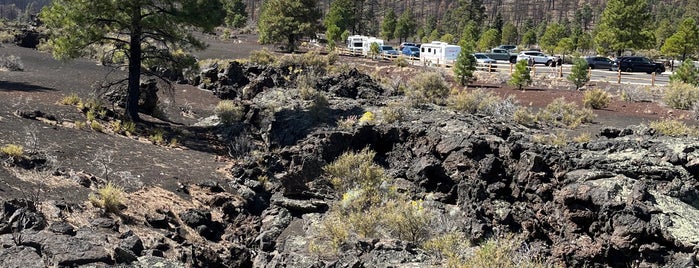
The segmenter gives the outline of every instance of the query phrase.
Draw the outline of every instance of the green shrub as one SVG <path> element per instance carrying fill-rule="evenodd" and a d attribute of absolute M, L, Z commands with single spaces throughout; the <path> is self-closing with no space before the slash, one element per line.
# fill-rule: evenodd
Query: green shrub
<path fill-rule="evenodd" d="M 391 123 L 399 121 L 404 117 L 406 112 L 404 108 L 403 107 L 403 103 L 394 101 L 395 102 L 390 102 L 383 108 L 381 110 L 382 121 L 383 121 L 390 124 Z"/>
<path fill-rule="evenodd" d="M 467 256 L 466 252 L 470 245 L 469 241 L 465 233 L 458 231 L 454 231 L 436 236 L 426 241 L 422 247 L 427 251 L 441 259 L 446 260 L 446 267 L 457 267 L 464 262 Z"/>
<path fill-rule="evenodd" d="M 165 132 L 163 129 L 157 128 L 155 129 L 153 129 L 152 132 L 149 136 L 149 140 L 153 143 L 157 145 L 161 145 L 165 144 Z"/>
<path fill-rule="evenodd" d="M 386 209 L 381 209 L 386 222 L 385 225 L 395 237 L 417 244 L 421 244 L 425 242 L 429 234 L 429 230 L 432 219 L 432 215 L 423 207 L 423 200 L 418 200 L 416 201 L 395 201 L 387 204 Z"/>
<path fill-rule="evenodd" d="M 96 114 L 95 110 L 91 109 L 86 113 L 86 117 L 88 121 L 94 121 L 96 118 Z"/>
<path fill-rule="evenodd" d="M 360 117 L 358 121 L 359 123 L 364 125 L 369 124 L 373 124 L 375 121 L 375 116 L 373 112 L 367 111 Z"/>
<path fill-rule="evenodd" d="M 353 188 L 368 189 L 375 189 L 383 182 L 387 180 L 382 167 L 374 163 L 375 152 L 367 148 L 357 152 L 347 152 L 343 154 L 334 161 L 323 168 L 326 173 L 330 176 L 330 181 L 337 191 L 344 193 Z"/>
<path fill-rule="evenodd" d="M 410 80 L 408 84 L 406 95 L 413 105 L 421 105 L 429 103 L 433 103 L 439 105 L 443 104 L 450 91 L 449 87 L 443 77 L 439 73 L 433 72 L 418 73 L 418 75 Z"/>
<path fill-rule="evenodd" d="M 406 67 L 410 64 L 409 63 L 407 59 L 402 55 L 400 55 L 394 59 L 393 60 L 394 65 L 401 68 Z"/>
<path fill-rule="evenodd" d="M 696 128 L 689 127 L 684 123 L 680 121 L 676 120 L 662 120 L 660 121 L 654 121 L 650 123 L 650 127 L 660 133 L 664 135 L 673 137 L 688 136 L 698 136 L 699 132 Z"/>
<path fill-rule="evenodd" d="M 253 51 L 250 53 L 249 60 L 252 63 L 263 65 L 271 65 L 275 63 L 276 61 L 277 56 L 275 55 L 265 48 L 262 49 Z"/>
<path fill-rule="evenodd" d="M 546 267 L 546 265 L 540 261 L 519 251 L 523 241 L 510 235 L 504 238 L 490 239 L 480 245 L 473 255 L 463 265 L 459 265 L 459 267 L 488 267 L 509 268 L 532 267 Z"/>
<path fill-rule="evenodd" d="M 448 107 L 458 111 L 462 111 L 474 114 L 478 113 L 491 116 L 511 116 L 515 111 L 516 102 L 513 96 L 504 100 L 491 91 L 480 89 L 476 89 L 469 92 L 465 90 L 452 90 L 447 101 Z"/>
<path fill-rule="evenodd" d="M 219 117 L 220 121 L 224 124 L 231 124 L 237 122 L 241 120 L 243 116 L 243 107 L 242 107 L 231 100 L 221 100 L 215 108 L 214 113 Z"/>
<path fill-rule="evenodd" d="M 582 58 L 577 58 L 574 62 L 573 66 L 571 68 L 571 73 L 566 78 L 576 86 L 576 90 L 586 84 L 590 79 L 588 75 L 588 70 L 589 66 L 586 60 Z"/>
<path fill-rule="evenodd" d="M 663 98 L 663 101 L 669 106 L 676 109 L 688 110 L 691 109 L 693 105 L 699 101 L 699 87 L 693 86 L 693 85 L 681 82 L 673 82 L 668 85 L 665 90 Z"/>
<path fill-rule="evenodd" d="M 13 158 L 20 158 L 24 156 L 24 150 L 23 146 L 19 145 L 12 144 L 8 144 L 0 148 L 0 152 L 1 152 L 6 155 Z"/>
<path fill-rule="evenodd" d="M 550 124 L 564 126 L 570 128 L 575 128 L 582 124 L 592 122 L 595 116 L 591 109 L 587 109 L 585 108 L 581 109 L 574 103 L 565 101 L 565 99 L 561 97 L 556 99 L 549 104 L 537 114 L 537 120 L 541 120 Z"/>
<path fill-rule="evenodd" d="M 71 94 L 61 99 L 61 100 L 59 103 L 63 105 L 70 105 L 74 106 L 79 104 L 81 102 L 81 98 L 75 93 L 71 93 Z"/>
<path fill-rule="evenodd" d="M 610 96 L 606 91 L 599 89 L 592 89 L 594 90 L 589 90 L 584 93 L 583 98 L 583 102 L 584 106 L 589 108 L 596 109 L 601 109 L 607 107 L 611 100 Z"/>
<path fill-rule="evenodd" d="M 693 85 L 695 86 L 699 86 L 699 70 L 694 66 L 694 62 L 688 59 L 683 62 L 680 66 L 673 74 L 669 76 L 670 82 L 680 82 Z"/>
<path fill-rule="evenodd" d="M 89 200 L 94 206 L 99 207 L 105 209 L 105 211 L 114 213 L 119 211 L 123 203 L 124 192 L 123 188 L 109 181 L 105 186 L 98 188 L 97 192 L 97 196 L 92 194 L 89 196 Z"/>
<path fill-rule="evenodd" d="M 512 72 L 511 79 L 507 81 L 508 85 L 516 87 L 520 90 L 525 86 L 531 85 L 532 80 L 529 67 L 527 65 L 527 60 L 522 60 L 517 62 L 515 66 L 515 70 Z"/>
<path fill-rule="evenodd" d="M 103 127 L 99 122 L 95 121 L 90 121 L 90 128 L 94 130 L 95 131 L 99 132 L 103 132 Z"/>
<path fill-rule="evenodd" d="M 532 108 L 518 107 L 513 114 L 513 119 L 516 123 L 528 126 L 532 126 L 536 123 L 537 119 L 537 115 L 530 109 Z"/>
<path fill-rule="evenodd" d="M 125 121 L 121 123 L 123 131 L 127 134 L 134 134 L 136 129 L 136 124 L 132 121 Z"/>

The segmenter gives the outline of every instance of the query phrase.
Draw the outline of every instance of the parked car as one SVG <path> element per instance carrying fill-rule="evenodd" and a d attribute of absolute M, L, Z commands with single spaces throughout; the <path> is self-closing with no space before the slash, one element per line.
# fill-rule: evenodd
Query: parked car
<path fill-rule="evenodd" d="M 549 56 L 539 51 L 521 51 L 517 56 L 517 62 L 521 61 L 522 60 L 529 60 L 531 57 L 533 60 L 533 64 L 543 64 L 547 66 L 550 66 L 553 62 L 557 62 L 558 58 L 553 56 Z"/>
<path fill-rule="evenodd" d="M 404 42 L 399 45 L 399 50 L 403 51 L 404 47 L 408 46 L 419 47 L 419 44 L 406 42 Z"/>
<path fill-rule="evenodd" d="M 389 45 L 384 45 L 379 47 L 380 54 L 386 56 L 395 56 L 399 55 L 399 52 Z"/>
<path fill-rule="evenodd" d="M 639 56 L 629 56 L 627 57 L 620 57 L 616 59 L 611 67 L 611 70 L 616 71 L 620 70 L 624 72 L 645 72 L 649 74 L 654 72 L 659 74 L 665 71 L 665 67 L 662 63 L 658 63 L 654 62 L 648 58 Z"/>
<path fill-rule="evenodd" d="M 471 55 L 473 55 L 478 63 L 485 64 L 492 64 L 497 63 L 497 61 L 489 57 L 484 53 L 475 53 Z"/>
<path fill-rule="evenodd" d="M 402 54 L 407 56 L 414 57 L 419 57 L 420 55 L 420 48 L 419 48 L 415 46 L 406 46 L 401 50 Z"/>
<path fill-rule="evenodd" d="M 611 70 L 612 64 L 613 66 L 613 61 L 610 59 L 606 57 L 594 56 L 590 56 L 583 58 L 587 61 L 589 68 L 594 69 L 606 69 Z"/>
<path fill-rule="evenodd" d="M 509 52 L 511 52 L 517 49 L 517 46 L 515 45 L 499 45 L 499 46 L 495 48 L 500 49 L 504 49 L 508 51 Z"/>
<path fill-rule="evenodd" d="M 490 58 L 496 60 L 507 61 L 511 63 L 516 63 L 517 59 L 517 54 L 515 53 L 510 53 L 510 51 L 506 49 L 502 48 L 493 48 L 488 52 L 482 54 L 484 54 Z"/>

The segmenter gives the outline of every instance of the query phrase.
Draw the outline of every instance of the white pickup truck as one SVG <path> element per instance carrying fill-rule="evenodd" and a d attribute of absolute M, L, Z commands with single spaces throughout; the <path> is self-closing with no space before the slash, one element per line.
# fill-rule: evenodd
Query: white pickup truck
<path fill-rule="evenodd" d="M 548 56 L 543 53 L 539 51 L 521 51 L 517 56 L 517 61 L 533 59 L 535 65 L 536 64 L 543 64 L 547 66 L 549 66 L 553 63 L 558 61 L 558 57 L 552 56 Z"/>

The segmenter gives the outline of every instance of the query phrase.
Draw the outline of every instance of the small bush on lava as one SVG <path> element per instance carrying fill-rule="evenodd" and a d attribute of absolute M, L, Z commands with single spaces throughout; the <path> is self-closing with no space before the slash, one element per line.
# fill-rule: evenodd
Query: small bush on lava
<path fill-rule="evenodd" d="M 449 87 L 441 74 L 434 72 L 425 72 L 418 75 L 409 81 L 406 91 L 406 95 L 413 105 L 417 106 L 432 103 L 439 105 L 443 104 L 450 91 Z"/>
<path fill-rule="evenodd" d="M 610 103 L 611 99 L 609 95 L 606 91 L 599 89 L 594 89 L 585 92 L 583 98 L 583 102 L 584 106 L 589 108 L 596 109 L 601 109 L 605 107 Z"/>
<path fill-rule="evenodd" d="M 243 107 L 242 107 L 231 100 L 221 100 L 217 105 L 214 111 L 215 113 L 223 124 L 231 124 L 237 122 L 241 120 L 243 116 Z"/>
<path fill-rule="evenodd" d="M 691 109 L 694 104 L 695 103 L 699 102 L 699 87 L 693 86 L 693 85 L 681 82 L 674 82 L 667 86 L 663 98 L 664 102 L 669 106 L 676 109 L 687 110 Z"/>
<path fill-rule="evenodd" d="M 19 145 L 12 144 L 8 144 L 0 148 L 0 150 L 3 154 L 12 158 L 20 158 L 24 156 L 24 150 L 23 146 Z"/>
<path fill-rule="evenodd" d="M 699 129 L 692 127 L 688 126 L 684 123 L 680 121 L 676 120 L 662 120 L 660 121 L 654 121 L 650 123 L 650 128 L 651 128 L 664 135 L 673 137 L 690 136 L 699 136 Z"/>
<path fill-rule="evenodd" d="M 123 188 L 109 181 L 105 186 L 98 188 L 97 195 L 91 194 L 88 199 L 94 206 L 102 208 L 108 212 L 114 213 L 119 211 L 123 203 L 124 192 Z"/>

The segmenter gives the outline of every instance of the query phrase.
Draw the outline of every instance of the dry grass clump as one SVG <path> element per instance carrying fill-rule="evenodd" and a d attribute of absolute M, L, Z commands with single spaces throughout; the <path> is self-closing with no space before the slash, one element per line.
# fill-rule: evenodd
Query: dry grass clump
<path fill-rule="evenodd" d="M 401 68 L 406 67 L 410 64 L 409 63 L 405 56 L 401 55 L 399 55 L 399 56 L 392 60 L 395 66 L 399 67 Z"/>
<path fill-rule="evenodd" d="M 417 75 L 409 81 L 406 91 L 406 95 L 413 105 L 417 106 L 432 103 L 439 105 L 444 104 L 445 100 L 448 95 L 450 90 L 448 85 L 441 74 L 434 72 L 425 72 Z"/>
<path fill-rule="evenodd" d="M 97 195 L 92 194 L 87 198 L 94 206 L 102 208 L 106 211 L 111 213 L 115 213 L 119 211 L 123 203 L 124 193 L 123 188 L 109 181 L 105 186 L 98 188 Z"/>
<path fill-rule="evenodd" d="M 6 144 L 6 145 L 0 148 L 0 152 L 5 155 L 12 158 L 20 158 L 24 156 L 24 150 L 23 146 L 19 145 L 11 144 Z"/>
<path fill-rule="evenodd" d="M 352 115 L 342 118 L 338 119 L 337 124 L 338 128 L 342 130 L 349 130 L 353 129 L 354 125 L 357 123 L 358 119 L 356 115 Z"/>
<path fill-rule="evenodd" d="M 481 244 L 471 257 L 462 264 L 456 267 L 487 267 L 510 268 L 539 267 L 548 267 L 545 263 L 538 260 L 535 256 L 531 256 L 528 252 L 521 250 L 524 244 L 522 240 L 511 235 L 505 237 L 489 239 L 485 243 Z"/>
<path fill-rule="evenodd" d="M 382 121 L 389 124 L 395 122 L 402 120 L 405 116 L 406 110 L 404 107 L 404 103 L 398 101 L 394 101 L 388 103 L 385 107 L 381 109 L 381 115 Z"/>
<path fill-rule="evenodd" d="M 650 123 L 650 128 L 651 128 L 664 135 L 673 137 L 692 136 L 699 136 L 699 130 L 695 127 L 691 127 L 680 121 L 676 120 L 662 120 L 658 121 L 654 121 Z"/>
<path fill-rule="evenodd" d="M 241 120 L 243 116 L 243 107 L 231 100 L 221 100 L 214 109 L 214 113 L 219 117 L 220 121 L 224 124 L 231 124 L 237 122 Z"/>
<path fill-rule="evenodd" d="M 619 86 L 620 88 L 620 96 L 621 100 L 631 102 L 651 102 L 659 98 L 661 91 L 664 91 L 664 88 L 662 89 L 659 87 L 644 86 L 628 84 L 623 84 Z"/>
<path fill-rule="evenodd" d="M 588 108 L 597 109 L 601 109 L 607 107 L 611 100 L 610 95 L 606 91 L 599 89 L 594 89 L 585 92 L 583 96 L 583 105 Z"/>
<path fill-rule="evenodd" d="M 676 109 L 687 110 L 692 109 L 693 105 L 699 101 L 699 87 L 693 86 L 693 85 L 681 82 L 674 82 L 667 86 L 663 96 L 663 101 L 669 106 Z"/>
<path fill-rule="evenodd" d="M 60 104 L 64 105 L 68 105 L 75 106 L 79 104 L 82 101 L 80 97 L 75 93 L 71 93 L 70 95 L 66 96 L 59 101 Z"/>
<path fill-rule="evenodd" d="M 164 145 L 166 140 L 165 135 L 165 130 L 158 128 L 154 128 L 148 138 L 148 140 L 157 145 Z"/>
<path fill-rule="evenodd" d="M 560 147 L 564 146 L 568 143 L 569 139 L 567 134 L 564 132 L 560 131 L 554 134 L 536 134 L 532 136 L 532 140 L 533 142 L 547 145 L 551 145 L 556 147 Z"/>

